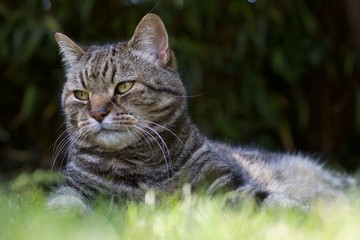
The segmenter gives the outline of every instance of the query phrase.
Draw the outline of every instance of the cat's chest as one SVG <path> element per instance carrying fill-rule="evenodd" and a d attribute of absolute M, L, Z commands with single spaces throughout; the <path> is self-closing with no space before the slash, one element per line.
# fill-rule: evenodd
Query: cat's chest
<path fill-rule="evenodd" d="M 152 166 L 140 161 L 137 162 L 132 159 L 127 159 L 123 156 L 109 155 L 105 156 L 99 155 L 92 155 L 88 153 L 80 153 L 72 159 L 72 164 L 78 168 L 92 176 L 102 179 L 109 186 L 127 186 L 133 188 L 137 188 L 141 185 L 155 186 L 164 184 L 162 183 L 169 177 L 168 173 L 158 166 Z"/>
<path fill-rule="evenodd" d="M 84 170 L 94 174 L 102 177 L 111 179 L 117 176 L 123 176 L 133 174 L 141 174 L 141 169 L 137 165 L 129 162 L 122 158 L 118 156 L 107 156 L 84 154 L 79 154 L 71 160 L 77 165 Z"/>

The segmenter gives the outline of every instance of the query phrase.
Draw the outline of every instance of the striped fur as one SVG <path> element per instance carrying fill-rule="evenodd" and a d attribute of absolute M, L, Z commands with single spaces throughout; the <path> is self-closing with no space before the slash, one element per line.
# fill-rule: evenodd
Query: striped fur
<path fill-rule="evenodd" d="M 187 112 L 186 91 L 176 69 L 176 62 L 173 54 L 168 45 L 167 33 L 159 17 L 153 14 L 148 14 L 142 19 L 130 41 L 86 48 L 80 47 L 60 32 L 55 34 L 65 63 L 67 80 L 64 85 L 62 97 L 62 107 L 65 114 L 68 138 L 68 162 L 64 171 L 66 184 L 56 191 L 48 203 L 52 206 L 64 206 L 64 199 L 69 199 L 68 203 L 82 207 L 87 206 L 87 201 L 93 199 L 100 195 L 131 199 L 143 199 L 148 189 L 156 189 L 168 193 L 175 191 L 185 183 L 189 183 L 195 189 L 207 186 L 209 195 L 226 189 L 239 194 L 245 193 L 258 199 L 268 206 L 303 206 L 308 201 L 317 197 L 341 195 L 343 187 L 354 183 L 352 179 L 336 175 L 324 169 L 306 156 L 270 153 L 254 149 L 247 149 L 214 142 L 203 136 L 192 122 Z M 119 84 L 129 81 L 133 84 L 132 88 L 123 94 L 117 91 Z M 76 99 L 75 91 L 84 91 L 88 96 L 87 100 Z"/>

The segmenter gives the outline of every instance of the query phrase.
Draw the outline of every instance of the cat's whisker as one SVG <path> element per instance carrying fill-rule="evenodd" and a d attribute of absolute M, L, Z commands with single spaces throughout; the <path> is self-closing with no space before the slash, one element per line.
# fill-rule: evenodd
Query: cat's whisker
<path fill-rule="evenodd" d="M 194 98 L 202 96 L 206 94 L 207 93 L 199 93 L 201 94 L 192 95 L 188 95 L 174 96 L 174 98 Z"/>
<path fill-rule="evenodd" d="M 157 126 L 162 128 L 172 134 L 183 146 L 188 152 L 189 153 L 191 154 L 191 152 L 188 148 L 178 136 L 172 131 L 168 128 L 160 124 L 156 123 L 152 121 L 144 120 L 141 121 L 156 125 Z"/>
<path fill-rule="evenodd" d="M 53 157 L 59 144 L 63 139 L 62 140 L 63 136 L 67 134 L 67 130 L 65 129 L 57 138 L 54 142 L 49 148 L 52 148 L 53 149 L 52 153 Z M 58 130 L 64 126 L 65 124 L 64 122 L 58 129 Z"/>
<path fill-rule="evenodd" d="M 71 153 L 80 145 L 77 145 L 83 141 L 83 139 L 84 139 L 88 137 L 90 133 L 85 129 L 83 129 L 83 132 L 76 132 L 71 136 L 69 140 L 70 140 L 70 144 L 68 148 L 64 158 L 62 159 L 61 166 L 66 156 L 67 158 L 71 157 Z"/>
<path fill-rule="evenodd" d="M 68 133 L 65 130 L 56 140 L 53 145 L 52 158 L 50 170 L 53 171 L 56 164 L 56 160 L 58 159 L 58 155 L 61 153 L 64 143 L 65 141 L 66 143 L 66 138 L 64 138 L 62 137 Z"/>
<path fill-rule="evenodd" d="M 148 125 L 149 124 L 143 123 L 141 124 L 147 129 L 148 129 L 157 135 L 161 141 L 163 145 L 166 149 L 168 156 L 170 157 L 171 155 L 166 143 L 165 142 L 161 135 L 153 128 Z"/>
<path fill-rule="evenodd" d="M 71 130 L 75 127 L 73 127 L 66 130 L 64 130 L 56 140 L 53 145 L 53 155 L 50 168 L 50 179 L 52 182 L 52 171 L 53 173 L 56 165 L 56 163 L 59 157 L 64 151 L 68 146 L 71 143 L 73 136 L 68 133 L 68 131 L 69 130 Z M 64 159 L 67 157 L 66 152 L 66 150 L 61 160 L 60 167 L 61 165 L 62 167 Z M 60 173 L 60 168 L 58 170 Z M 59 175 L 56 176 L 59 178 Z M 59 181 L 59 179 L 56 180 Z"/>
<path fill-rule="evenodd" d="M 169 179 L 170 177 L 170 165 L 171 161 L 170 154 L 166 145 L 160 135 L 155 132 L 159 138 L 162 144 L 149 132 L 143 128 L 135 125 L 133 126 L 138 129 L 144 133 L 156 142 L 160 149 L 163 155 L 165 164 L 166 164 L 166 169 L 168 176 Z M 146 125 L 142 126 L 150 130 Z M 165 150 L 167 150 L 168 154 L 169 155 L 166 155 Z M 168 158 L 169 156 L 169 160 Z"/>
<path fill-rule="evenodd" d="M 144 137 L 144 139 L 150 139 L 147 141 L 154 142 L 157 144 L 162 153 L 165 161 L 167 162 L 167 158 L 165 154 L 165 152 L 162 146 L 158 140 L 149 132 L 142 128 L 138 126 L 134 125 L 133 127 L 142 133 Z"/>
<path fill-rule="evenodd" d="M 57 158 L 58 158 L 61 153 L 65 148 L 70 141 L 71 136 L 69 135 L 68 130 L 64 130 L 56 140 L 53 144 L 53 156 L 50 170 L 53 171 L 54 167 L 55 167 Z"/>
<path fill-rule="evenodd" d="M 133 130 L 142 137 L 138 139 L 140 140 L 141 142 L 143 138 L 144 139 L 146 143 L 149 147 L 152 154 L 154 157 L 154 150 L 155 146 L 154 146 L 153 142 L 152 142 L 148 140 L 148 136 L 138 129 L 134 127 L 131 127 L 132 129 Z"/>
<path fill-rule="evenodd" d="M 134 140 L 132 141 L 133 140 L 129 141 L 133 143 L 131 144 L 134 144 L 141 141 L 141 138 L 140 138 L 133 133 L 131 132 L 129 128 L 126 128 L 126 130 L 129 136 L 129 139 L 132 139 Z"/>
<path fill-rule="evenodd" d="M 167 154 L 168 158 L 168 161 L 166 161 L 167 159 L 165 156 L 165 152 L 164 154 L 164 157 L 167 165 L 167 170 L 169 178 L 170 176 L 170 168 L 172 171 L 172 164 L 171 155 L 169 150 L 167 146 L 167 145 L 162 137 L 156 130 L 144 123 L 141 124 L 141 125 L 152 132 L 158 137 L 162 144 L 162 151 L 165 150 Z M 150 133 L 152 137 L 153 137 L 151 133 Z M 154 139 L 156 139 L 155 137 Z M 160 143 L 159 144 L 160 146 Z"/>
<path fill-rule="evenodd" d="M 59 142 L 56 148 L 57 149 L 54 149 L 53 159 L 52 161 L 51 170 L 53 171 L 56 165 L 56 163 L 59 157 L 66 148 L 69 143 L 71 142 L 70 138 L 71 138 L 70 136 L 66 136 Z"/>

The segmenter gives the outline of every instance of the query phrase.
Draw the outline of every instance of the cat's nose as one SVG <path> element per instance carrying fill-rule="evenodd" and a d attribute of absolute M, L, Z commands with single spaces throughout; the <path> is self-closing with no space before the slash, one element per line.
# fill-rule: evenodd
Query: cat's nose
<path fill-rule="evenodd" d="M 90 116 L 95 119 L 99 122 L 102 122 L 104 118 L 108 115 L 109 111 L 108 110 L 104 108 L 101 108 L 95 111 L 91 111 L 90 113 Z"/>

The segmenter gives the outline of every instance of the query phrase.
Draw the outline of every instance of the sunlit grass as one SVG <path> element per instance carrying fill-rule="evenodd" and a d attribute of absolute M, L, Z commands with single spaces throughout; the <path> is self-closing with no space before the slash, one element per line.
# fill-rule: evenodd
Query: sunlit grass
<path fill-rule="evenodd" d="M 233 207 L 226 206 L 225 198 L 221 196 L 213 198 L 193 195 L 182 197 L 169 197 L 157 204 L 133 203 L 114 204 L 109 201 L 100 201 L 90 214 L 83 216 L 74 211 L 63 212 L 46 209 L 46 194 L 39 188 L 33 187 L 19 191 L 1 191 L 0 206 L 0 239 L 99 239 L 103 240 L 108 239 L 357 239 L 360 235 L 360 206 L 358 196 L 353 198 L 349 203 L 339 203 L 333 206 L 320 206 L 314 207 L 307 213 L 295 210 L 270 210 L 260 209 L 250 202 L 245 202 Z"/>

